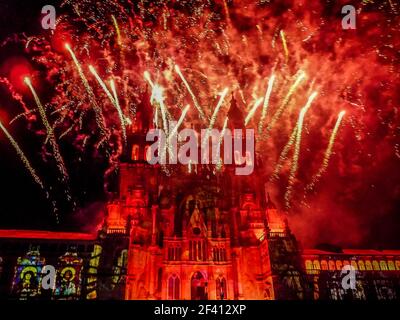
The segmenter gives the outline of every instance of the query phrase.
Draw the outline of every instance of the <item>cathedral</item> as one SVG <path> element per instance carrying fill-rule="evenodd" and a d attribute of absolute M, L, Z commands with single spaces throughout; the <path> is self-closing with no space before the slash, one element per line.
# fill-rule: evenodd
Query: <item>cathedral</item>
<path fill-rule="evenodd" d="M 144 95 L 143 102 L 138 108 L 136 120 L 129 126 L 127 146 L 120 159 L 118 183 L 114 195 L 107 204 L 107 214 L 100 230 L 95 234 L 23 230 L 0 230 L 0 297 L 25 300 L 36 299 L 84 300 L 88 299 L 165 300 L 375 300 L 400 299 L 400 250 L 353 250 L 331 247 L 315 249 L 302 248 L 291 231 L 285 215 L 271 198 L 265 185 L 263 166 L 260 159 L 255 159 L 254 172 L 248 176 L 234 175 L 234 166 L 226 165 L 217 173 L 214 166 L 197 164 L 166 166 L 148 164 L 149 144 L 146 140 L 146 134 L 153 124 L 149 95 Z M 57 271 L 56 287 L 45 290 L 41 285 L 45 265 L 53 265 Z M 229 118 L 231 127 L 243 126 L 244 120 L 232 96 Z M 342 268 L 347 265 L 355 270 L 355 286 L 349 289 L 342 286 Z"/>

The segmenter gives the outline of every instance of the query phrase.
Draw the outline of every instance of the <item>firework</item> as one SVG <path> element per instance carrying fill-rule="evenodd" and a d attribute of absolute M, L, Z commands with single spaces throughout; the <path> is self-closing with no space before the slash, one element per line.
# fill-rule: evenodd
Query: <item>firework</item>
<path fill-rule="evenodd" d="M 313 176 L 312 181 L 311 183 L 307 185 L 305 189 L 306 193 L 312 191 L 324 173 L 326 172 L 332 152 L 335 140 L 340 126 L 343 118 L 345 114 L 345 111 L 341 111 L 338 116 L 337 120 L 329 140 L 328 146 L 325 152 L 322 164 L 320 168 L 317 173 Z"/>
<path fill-rule="evenodd" d="M 266 117 L 270 97 L 275 79 L 275 75 L 273 73 L 268 82 L 268 87 L 265 95 L 264 100 L 261 117 L 259 123 L 259 128 L 258 126 L 259 134 L 261 134 L 262 133 L 264 121 Z"/>
<path fill-rule="evenodd" d="M 292 190 L 295 180 L 296 175 L 298 168 L 299 157 L 300 155 L 301 139 L 303 124 L 305 115 L 309 108 L 310 108 L 313 101 L 317 97 L 317 92 L 313 92 L 309 98 L 305 106 L 301 109 L 297 124 L 296 134 L 295 151 L 294 149 L 292 164 L 290 172 L 288 186 L 285 195 L 285 200 L 286 208 L 290 208 L 290 202 Z"/>
<path fill-rule="evenodd" d="M 280 36 L 281 38 L 284 51 L 285 55 L 285 62 L 288 63 L 289 57 L 289 53 L 287 45 L 286 37 L 284 32 L 282 29 L 280 32 Z"/>
<path fill-rule="evenodd" d="M 66 49 L 67 49 L 71 56 L 75 65 L 81 80 L 88 94 L 93 108 L 95 112 L 96 120 L 98 126 L 103 136 L 106 136 L 107 132 L 104 119 L 101 108 L 98 105 L 95 99 L 95 96 L 93 91 L 85 75 L 79 62 L 71 48 L 69 44 L 65 44 Z M 103 137 L 104 142 L 105 138 Z"/>
<path fill-rule="evenodd" d="M 121 47 L 122 45 L 121 35 L 119 26 L 117 21 L 114 15 L 112 15 L 112 18 L 113 22 L 117 35 L 117 41 L 119 46 Z"/>
<path fill-rule="evenodd" d="M 122 134 L 125 146 L 127 142 L 127 140 L 125 122 L 123 113 L 119 104 L 119 102 L 114 80 L 110 79 L 110 85 L 111 89 L 113 92 L 113 94 L 111 94 L 103 80 L 101 78 L 96 71 L 93 66 L 89 65 L 89 69 L 92 74 L 93 74 L 103 90 L 106 94 L 110 101 L 117 111 L 119 116 L 122 133 Z"/>
<path fill-rule="evenodd" d="M 262 103 L 264 99 L 265 98 L 261 97 L 257 99 L 254 104 L 250 111 L 248 113 L 245 119 L 245 126 L 247 126 L 249 122 L 254 116 L 255 113 L 258 108 Z"/>
<path fill-rule="evenodd" d="M 222 166 L 222 160 L 220 156 L 222 141 L 224 138 L 224 137 L 226 130 L 229 118 L 227 116 L 224 121 L 223 127 L 221 133 L 218 143 L 217 152 L 217 159 L 219 159 L 216 165 L 216 170 L 219 171 L 221 170 Z"/>
<path fill-rule="evenodd" d="M 281 116 L 281 115 L 288 104 L 289 103 L 292 96 L 300 84 L 306 77 L 306 75 L 304 71 L 300 70 L 293 85 L 290 88 L 288 92 L 280 106 L 273 116 L 266 130 L 266 136 L 267 138 L 269 133 Z"/>
<path fill-rule="evenodd" d="M 273 172 L 270 178 L 270 182 L 271 182 L 278 179 L 279 178 L 279 174 L 283 166 L 284 162 L 287 158 L 287 154 L 288 154 L 296 139 L 296 137 L 298 126 L 296 125 L 293 130 L 291 135 L 287 143 L 284 147 L 281 153 L 277 163 Z"/>
<path fill-rule="evenodd" d="M 204 137 L 204 139 L 202 143 L 203 148 L 205 148 L 212 130 L 214 126 L 219 110 L 223 102 L 225 97 L 228 92 L 228 88 L 225 88 L 221 94 L 220 98 L 215 109 L 211 118 L 209 126 Z"/>
<path fill-rule="evenodd" d="M 0 120 L 0 127 L 4 133 L 7 137 L 19 156 L 26 168 L 29 172 L 31 175 L 33 179 L 41 188 L 41 189 L 45 190 L 44 185 L 40 178 L 37 174 L 35 170 L 32 166 L 22 150 L 14 139 L 8 131 L 4 126 Z"/>
<path fill-rule="evenodd" d="M 125 146 L 127 143 L 126 125 L 125 127 L 126 120 L 124 118 L 124 116 L 122 110 L 120 106 L 116 88 L 113 78 L 110 81 L 110 86 L 114 95 L 115 107 L 118 113 L 120 121 L 121 126 L 122 134 L 124 140 Z"/>
<path fill-rule="evenodd" d="M 38 108 L 43 123 L 46 129 L 47 133 L 48 140 L 49 140 L 53 151 L 53 155 L 57 163 L 57 166 L 61 174 L 62 180 L 67 183 L 68 177 L 67 170 L 65 166 L 64 161 L 60 153 L 58 144 L 55 137 L 54 132 L 52 127 L 48 121 L 47 117 L 46 112 L 38 96 L 31 83 L 30 79 L 26 77 L 24 81 L 31 91 Z"/>
<path fill-rule="evenodd" d="M 170 134 L 169 139 L 173 139 L 171 138 L 176 134 L 179 129 L 179 128 L 183 122 L 186 116 L 186 115 L 190 108 L 190 105 L 187 105 L 183 110 L 181 115 L 177 123 L 171 131 Z"/>
<path fill-rule="evenodd" d="M 183 75 L 178 65 L 175 65 L 175 70 L 180 77 L 182 81 L 185 85 L 188 91 L 191 96 L 195 106 L 197 109 L 199 113 L 202 120 L 205 121 L 206 118 L 205 117 L 204 110 L 203 112 L 202 108 L 198 102 L 196 97 L 191 89 L 189 84 Z"/>

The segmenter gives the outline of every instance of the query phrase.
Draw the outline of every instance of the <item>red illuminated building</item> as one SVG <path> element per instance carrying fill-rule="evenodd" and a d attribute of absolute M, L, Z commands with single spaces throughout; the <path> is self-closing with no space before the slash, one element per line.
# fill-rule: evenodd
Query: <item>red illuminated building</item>
<path fill-rule="evenodd" d="M 212 167 L 201 165 L 171 167 L 167 172 L 157 165 L 150 165 L 146 160 L 147 149 L 146 134 L 151 125 L 150 106 L 144 102 L 139 108 L 137 119 L 131 126 L 126 151 L 121 159 L 118 191 L 107 205 L 107 217 L 97 235 L 61 232 L 0 230 L 0 294 L 18 299 L 175 299 L 265 299 L 269 300 L 278 299 L 398 299 L 400 295 L 400 251 L 344 250 L 333 248 L 324 250 L 302 249 L 291 232 L 285 216 L 271 200 L 264 184 L 263 173 L 258 158 L 254 173 L 249 176 L 236 176 L 231 167 L 225 166 L 222 172 L 215 174 Z M 56 289 L 48 291 L 41 289 L 41 271 L 46 264 L 53 264 L 58 269 Z M 344 265 L 351 265 L 356 271 L 356 288 L 347 290 L 341 286 L 341 272 Z M 240 112 L 231 113 L 232 117 L 240 117 Z"/>

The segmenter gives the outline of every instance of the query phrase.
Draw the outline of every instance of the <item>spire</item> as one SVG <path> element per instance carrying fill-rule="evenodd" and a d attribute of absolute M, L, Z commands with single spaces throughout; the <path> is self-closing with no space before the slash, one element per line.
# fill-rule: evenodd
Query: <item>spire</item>
<path fill-rule="evenodd" d="M 228 112 L 228 116 L 230 124 L 234 127 L 233 128 L 239 129 L 244 127 L 244 119 L 242 111 L 238 108 L 237 102 L 234 96 L 234 92 L 232 92 L 230 108 Z"/>
<path fill-rule="evenodd" d="M 151 98 L 151 94 L 149 90 L 149 87 L 146 83 L 146 88 L 141 96 L 141 100 L 139 104 L 137 106 L 136 117 L 136 121 L 141 123 L 137 123 L 137 127 L 141 129 L 140 131 L 144 130 L 144 132 L 147 132 L 151 127 L 152 120 L 153 110 L 150 100 Z"/>

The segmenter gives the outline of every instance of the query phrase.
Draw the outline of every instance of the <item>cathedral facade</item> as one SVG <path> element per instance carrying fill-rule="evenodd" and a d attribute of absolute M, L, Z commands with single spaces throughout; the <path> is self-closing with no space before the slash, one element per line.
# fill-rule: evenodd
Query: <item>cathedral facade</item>
<path fill-rule="evenodd" d="M 336 248 L 302 249 L 290 229 L 284 213 L 279 210 L 267 192 L 262 164 L 256 158 L 253 175 L 245 176 L 234 175 L 234 166 L 227 165 L 216 173 L 215 166 L 195 164 L 168 166 L 148 164 L 149 144 L 145 137 L 152 121 L 149 103 L 143 103 L 138 110 L 137 121 L 130 126 L 126 149 L 120 160 L 118 180 L 114 195 L 107 204 L 107 214 L 100 230 L 95 234 L 9 230 L 0 230 L 0 296 L 15 299 L 79 299 L 232 300 L 252 299 L 256 300 L 353 299 L 400 299 L 400 251 L 344 250 Z M 42 284 L 44 265 L 54 265 L 58 273 L 54 288 L 44 289 Z M 342 286 L 342 268 L 348 264 L 356 271 L 356 286 L 348 289 Z M 230 113 L 233 126 L 244 123 L 233 98 Z"/>

